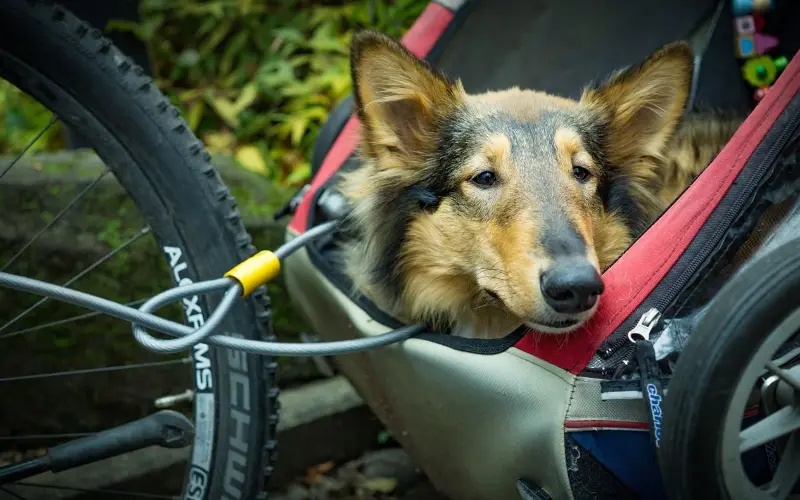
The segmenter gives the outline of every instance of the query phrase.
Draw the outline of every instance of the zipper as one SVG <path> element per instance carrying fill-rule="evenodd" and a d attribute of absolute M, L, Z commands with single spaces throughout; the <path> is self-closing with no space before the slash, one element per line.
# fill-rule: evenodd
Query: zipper
<path fill-rule="evenodd" d="M 695 250 L 690 258 L 689 263 L 681 274 L 670 281 L 665 289 L 653 291 L 657 294 L 651 301 L 646 299 L 641 305 L 650 305 L 650 310 L 665 311 L 685 288 L 692 278 L 698 272 L 728 231 L 732 224 L 741 213 L 748 200 L 752 198 L 762 183 L 766 174 L 773 169 L 781 153 L 796 132 L 800 123 L 800 114 L 796 111 L 790 114 L 788 122 L 765 154 L 755 174 L 747 178 L 747 184 L 740 189 L 730 207 L 712 229 L 712 237 L 704 241 L 701 248 Z M 610 335 L 597 351 L 599 356 L 605 360 L 623 349 L 632 350 L 631 344 L 623 333 L 626 323 L 630 324 L 631 318 L 623 323 L 618 331 Z M 795 95 L 784 110 L 797 106 L 799 93 Z M 640 327 L 638 323 L 633 328 Z"/>
<path fill-rule="evenodd" d="M 662 317 L 661 312 L 655 308 L 651 308 L 640 316 L 638 321 L 634 327 L 628 331 L 627 336 L 621 339 L 627 346 L 630 352 L 620 363 L 620 368 L 624 367 L 626 371 L 637 366 L 633 355 L 637 348 L 637 341 L 644 341 L 652 344 L 649 338 Z M 628 399 L 638 399 L 644 396 L 641 392 L 641 383 L 637 380 L 617 376 L 601 382 L 601 399 L 605 400 Z M 655 361 L 655 353 L 652 357 Z"/>
<path fill-rule="evenodd" d="M 640 316 L 638 321 L 634 327 L 628 331 L 627 336 L 618 338 L 601 346 L 597 353 L 601 357 L 606 360 L 614 356 L 617 362 L 627 365 L 632 357 L 634 347 L 631 342 L 635 342 L 634 338 L 637 337 L 648 340 L 651 333 L 661 318 L 661 312 L 655 308 L 651 308 Z M 616 376 L 611 379 L 619 378 Z"/>

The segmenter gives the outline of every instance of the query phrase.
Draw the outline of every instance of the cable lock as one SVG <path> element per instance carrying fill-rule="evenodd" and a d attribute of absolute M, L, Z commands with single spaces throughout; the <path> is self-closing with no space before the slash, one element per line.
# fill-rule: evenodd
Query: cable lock
<path fill-rule="evenodd" d="M 0 272 L 0 285 L 21 291 L 45 296 L 91 309 L 132 323 L 133 335 L 141 345 L 154 352 L 169 353 L 181 351 L 202 342 L 257 354 L 276 356 L 326 356 L 343 354 L 371 349 L 402 341 L 420 333 L 426 328 L 423 324 L 410 325 L 376 336 L 356 339 L 308 344 L 258 341 L 217 334 L 212 335 L 238 298 L 247 296 L 257 288 L 273 279 L 279 274 L 282 261 L 315 238 L 331 232 L 338 226 L 338 221 L 332 221 L 317 226 L 279 247 L 275 252 L 261 251 L 225 273 L 225 277 L 172 288 L 152 297 L 138 309 L 132 308 L 100 297 L 33 279 Z M 156 309 L 189 296 L 225 290 L 223 298 L 201 328 L 195 329 L 183 324 L 164 319 L 151 313 Z M 177 337 L 173 339 L 158 339 L 149 334 L 144 327 Z"/>

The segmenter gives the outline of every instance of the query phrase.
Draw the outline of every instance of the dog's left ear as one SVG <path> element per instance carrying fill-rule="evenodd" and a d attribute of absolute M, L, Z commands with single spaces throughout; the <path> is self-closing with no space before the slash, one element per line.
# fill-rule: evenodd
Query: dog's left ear
<path fill-rule="evenodd" d="M 372 154 L 387 153 L 391 156 L 413 158 L 435 147 L 436 133 L 441 120 L 462 102 L 464 97 L 463 87 L 457 83 L 450 82 L 445 76 L 414 56 L 396 40 L 375 31 L 361 31 L 354 36 L 351 48 L 351 69 L 357 113 L 363 124 L 367 146 Z"/>
<path fill-rule="evenodd" d="M 607 125 L 609 160 L 618 164 L 630 158 L 645 155 L 660 155 L 677 127 L 687 104 L 693 77 L 693 56 L 690 47 L 685 42 L 674 42 L 663 47 L 638 65 L 619 72 L 598 87 L 585 90 L 580 101 L 595 111 Z"/>

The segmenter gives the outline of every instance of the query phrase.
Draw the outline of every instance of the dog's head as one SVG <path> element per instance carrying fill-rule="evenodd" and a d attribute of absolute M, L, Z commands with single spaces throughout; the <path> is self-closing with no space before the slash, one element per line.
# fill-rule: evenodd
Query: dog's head
<path fill-rule="evenodd" d="M 360 225 L 362 240 L 349 265 L 357 285 L 373 296 L 395 304 L 408 318 L 450 320 L 487 313 L 508 314 L 542 332 L 568 332 L 583 323 L 594 311 L 604 287 L 600 275 L 662 208 L 653 191 L 659 175 L 657 166 L 687 104 L 692 74 L 692 56 L 687 44 L 668 44 L 637 66 L 620 71 L 601 84 L 585 90 L 579 102 L 518 88 L 474 96 L 412 55 L 395 40 L 367 30 L 354 36 L 351 63 L 357 113 L 363 125 L 361 148 L 365 166 L 344 178 L 341 188 L 353 206 L 352 218 Z"/>

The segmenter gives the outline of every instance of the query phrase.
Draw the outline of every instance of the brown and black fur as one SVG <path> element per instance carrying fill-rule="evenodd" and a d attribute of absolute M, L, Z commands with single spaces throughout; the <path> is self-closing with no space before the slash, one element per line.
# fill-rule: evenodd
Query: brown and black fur
<path fill-rule="evenodd" d="M 547 305 L 540 288 L 545 273 L 559 262 L 589 263 L 602 273 L 718 153 L 738 125 L 738 120 L 684 115 L 691 84 L 693 64 L 691 50 L 683 43 L 668 44 L 638 65 L 620 71 L 598 85 L 586 89 L 579 101 L 516 88 L 473 95 L 405 50 L 397 41 L 367 30 L 354 36 L 350 60 L 357 111 L 362 124 L 361 154 L 364 166 L 343 175 L 339 187 L 351 205 L 350 221 L 358 236 L 345 247 L 346 271 L 358 291 L 395 316 L 406 321 L 427 321 L 440 328 L 452 326 L 457 334 L 484 338 L 502 336 L 524 322 L 544 332 L 558 333 L 573 330 L 589 318 L 597 306 L 577 314 L 560 314 Z"/>

